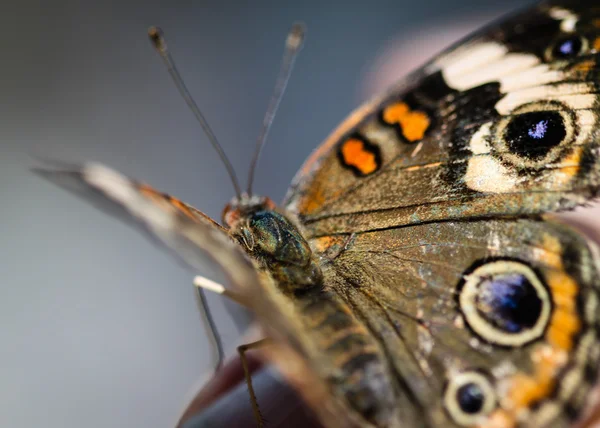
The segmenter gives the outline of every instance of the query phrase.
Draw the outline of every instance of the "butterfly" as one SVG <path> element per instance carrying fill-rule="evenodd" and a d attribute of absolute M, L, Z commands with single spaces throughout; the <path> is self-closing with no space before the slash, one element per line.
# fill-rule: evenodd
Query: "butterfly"
<path fill-rule="evenodd" d="M 252 310 L 277 346 L 264 348 L 327 427 L 563 427 L 587 415 L 600 364 L 599 267 L 598 247 L 553 217 L 551 213 L 577 208 L 596 198 L 600 190 L 600 7 L 589 1 L 547 1 L 496 22 L 442 53 L 405 79 L 351 114 L 308 159 L 293 181 L 282 204 L 252 193 L 252 177 L 245 193 L 234 178 L 236 193 L 219 223 L 186 203 L 93 162 L 39 172 L 132 220 L 199 270 L 207 256 L 228 275 L 227 288 L 221 291 Z M 296 25 L 288 38 L 286 60 L 257 146 L 255 165 L 295 57 L 302 43 L 303 29 Z M 181 89 L 186 94 L 159 30 L 151 30 L 151 37 Z M 220 148 L 194 101 L 186 97 L 216 148 Z"/>

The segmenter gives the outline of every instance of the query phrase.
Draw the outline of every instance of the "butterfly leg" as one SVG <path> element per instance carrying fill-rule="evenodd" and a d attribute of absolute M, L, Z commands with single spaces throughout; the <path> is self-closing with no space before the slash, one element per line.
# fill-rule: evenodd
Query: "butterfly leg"
<path fill-rule="evenodd" d="M 250 350 L 269 344 L 270 340 L 268 339 L 263 339 L 250 343 L 241 345 L 237 348 L 244 372 L 245 379 L 249 392 L 251 404 L 258 428 L 264 428 L 264 420 L 259 408 L 257 398 L 253 387 L 251 374 L 249 370 L 248 363 L 245 353 Z"/>
<path fill-rule="evenodd" d="M 200 297 L 201 309 L 210 328 L 211 334 L 219 356 L 218 363 L 215 370 L 220 369 L 223 359 L 223 353 L 220 338 L 207 306 L 205 297 L 204 290 L 208 290 L 227 297 L 244 306 L 243 301 L 239 295 L 227 289 L 222 285 L 202 276 L 196 276 L 194 279 L 194 284 L 197 288 Z M 245 381 L 248 387 L 252 407 L 258 428 L 264 428 L 264 420 L 259 408 L 246 355 L 247 351 L 269 344 L 269 339 L 262 339 L 257 341 L 241 345 L 237 348 L 243 368 Z"/>
<path fill-rule="evenodd" d="M 204 289 L 224 296 L 243 306 L 242 300 L 237 294 L 227 289 L 222 285 L 203 276 L 196 276 L 193 281 L 198 291 L 197 295 L 198 299 L 198 305 L 201 312 L 208 327 L 210 337 L 214 346 L 213 349 L 216 350 L 215 365 L 215 371 L 218 371 L 222 366 L 224 359 L 224 352 L 221 339 L 207 303 Z"/>
<path fill-rule="evenodd" d="M 224 296 L 234 301 L 242 306 L 246 306 L 244 303 L 242 298 L 239 294 L 227 289 L 222 285 L 210 279 L 203 276 L 197 275 L 193 281 L 195 286 L 200 289 L 204 289 Z"/>
<path fill-rule="evenodd" d="M 212 349 L 215 354 L 214 357 L 214 371 L 217 372 L 222 367 L 225 356 L 222 341 L 206 299 L 206 296 L 203 288 L 197 288 L 197 294 L 196 292 L 198 306 L 205 324 L 206 329 L 212 343 Z"/>

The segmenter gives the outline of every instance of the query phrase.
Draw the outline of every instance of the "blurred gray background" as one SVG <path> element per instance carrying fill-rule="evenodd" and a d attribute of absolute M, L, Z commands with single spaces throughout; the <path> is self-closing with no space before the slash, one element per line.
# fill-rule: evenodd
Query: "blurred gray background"
<path fill-rule="evenodd" d="M 0 195 L 2 215 L 0 225 L 0 427 L 169 427 L 175 421 L 192 386 L 211 369 L 211 354 L 194 298 L 190 273 L 131 229 L 28 172 L 36 164 L 29 154 L 39 154 L 66 161 L 97 160 L 174 194 L 219 220 L 221 209 L 233 194 L 226 172 L 174 88 L 158 56 L 147 42 L 146 29 L 154 23 L 163 27 L 172 52 L 187 83 L 224 146 L 241 178 L 245 178 L 252 149 L 275 79 L 285 36 L 293 21 L 303 20 L 308 26 L 307 39 L 274 126 L 255 181 L 255 191 L 281 201 L 290 180 L 305 158 L 354 107 L 425 59 L 482 22 L 526 3 L 522 1 L 439 0 L 403 1 L 139 1 L 58 1 L 39 3 L 24 1 L 3 2 L 0 18 L 2 60 L 0 67 Z M 217 296 L 209 297 L 229 353 L 234 350 L 240 329 Z M 206 276 L 220 278 L 207 266 Z"/>

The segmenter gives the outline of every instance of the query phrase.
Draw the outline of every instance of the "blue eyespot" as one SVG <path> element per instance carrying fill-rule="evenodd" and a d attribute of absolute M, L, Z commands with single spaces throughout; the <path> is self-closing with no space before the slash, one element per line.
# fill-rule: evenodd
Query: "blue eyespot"
<path fill-rule="evenodd" d="M 459 406 L 465 413 L 472 414 L 478 413 L 482 409 L 485 398 L 481 386 L 474 382 L 470 382 L 458 388 L 456 398 Z"/>
<path fill-rule="evenodd" d="M 519 347 L 543 337 L 552 312 L 552 300 L 548 289 L 536 271 L 526 263 L 515 260 L 498 259 L 482 263 L 477 261 L 474 267 L 469 268 L 464 275 L 464 281 L 458 284 L 458 303 L 466 324 L 482 339 L 490 343 L 510 347 Z"/>
<path fill-rule="evenodd" d="M 475 300 L 477 310 L 482 317 L 498 328 L 509 333 L 518 333 L 535 325 L 540 316 L 542 309 L 542 302 L 536 290 L 529 280 L 522 273 L 507 273 L 494 276 L 480 282 L 478 294 Z"/>
<path fill-rule="evenodd" d="M 567 135 L 564 119 L 559 111 L 537 111 L 519 114 L 514 116 L 505 128 L 503 138 L 511 153 L 528 159 L 537 160 L 543 159 L 553 148 L 561 144 Z"/>
<path fill-rule="evenodd" d="M 497 406 L 497 397 L 496 388 L 492 381 L 493 378 L 481 370 L 466 370 L 459 372 L 454 372 L 449 375 L 443 396 L 443 402 L 445 409 L 451 418 L 457 425 L 464 426 L 480 426 L 485 425 L 486 416 L 490 414 Z"/>
<path fill-rule="evenodd" d="M 564 38 L 558 40 L 552 49 L 552 57 L 556 59 L 566 59 L 575 57 L 581 53 L 583 49 L 583 43 L 581 38 L 577 35 L 571 35 Z"/>
<path fill-rule="evenodd" d="M 548 128 L 548 120 L 540 120 L 531 127 L 528 131 L 528 135 L 533 138 L 539 140 L 543 139 L 547 132 Z"/>

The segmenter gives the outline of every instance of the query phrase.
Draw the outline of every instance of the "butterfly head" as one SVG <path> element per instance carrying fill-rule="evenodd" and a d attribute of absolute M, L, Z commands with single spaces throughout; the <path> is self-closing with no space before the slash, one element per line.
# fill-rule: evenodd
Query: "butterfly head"
<path fill-rule="evenodd" d="M 223 210 L 223 222 L 230 231 L 230 235 L 240 243 L 246 252 L 264 268 L 269 271 L 284 290 L 295 291 L 309 288 L 320 285 L 322 281 L 322 274 L 310 247 L 294 223 L 278 210 L 274 202 L 267 197 L 251 196 L 244 195 L 240 198 L 234 198 Z"/>
<path fill-rule="evenodd" d="M 239 224 L 240 220 L 251 214 L 252 212 L 264 210 L 272 210 L 276 208 L 276 204 L 271 199 L 267 197 L 255 195 L 242 194 L 240 197 L 235 197 L 224 207 L 222 214 L 222 221 L 225 226 L 230 229 L 234 229 Z"/>

